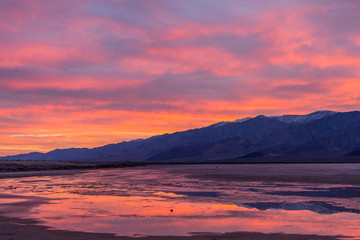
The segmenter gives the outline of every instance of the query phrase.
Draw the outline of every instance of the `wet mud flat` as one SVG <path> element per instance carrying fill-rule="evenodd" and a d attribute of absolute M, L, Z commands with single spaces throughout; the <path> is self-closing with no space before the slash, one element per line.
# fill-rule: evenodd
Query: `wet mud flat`
<path fill-rule="evenodd" d="M 360 209 L 360 190 L 359 186 L 360 164 L 294 164 L 232 165 L 180 165 L 144 166 L 133 168 L 92 170 L 70 172 L 62 171 L 46 176 L 46 171 L 37 176 L 33 173 L 27 177 L 20 174 L 18 177 L 0 179 L 0 239 L 132 239 L 281 239 L 359 239 Z"/>
<path fill-rule="evenodd" d="M 186 173 L 188 178 L 201 179 L 207 179 L 232 182 L 233 181 L 239 181 L 286 182 L 319 183 L 347 184 L 352 185 L 360 185 L 360 163 L 314 163 L 304 164 L 300 163 L 288 164 L 283 164 L 242 164 L 238 165 L 234 164 L 204 165 L 185 165 L 179 168 L 170 166 L 164 166 L 164 168 L 171 170 L 175 172 L 180 171 Z"/>

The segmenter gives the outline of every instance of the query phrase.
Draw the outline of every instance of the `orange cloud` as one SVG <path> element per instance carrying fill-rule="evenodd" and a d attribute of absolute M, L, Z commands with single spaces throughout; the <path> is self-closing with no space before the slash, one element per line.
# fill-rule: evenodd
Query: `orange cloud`
<path fill-rule="evenodd" d="M 301 1 L 266 3 L 260 7 L 256 2 L 252 2 L 245 8 L 236 2 L 206 4 L 206 11 L 201 11 L 196 2 L 182 1 L 173 5 L 160 1 L 138 4 L 131 1 L 98 2 L 82 1 L 50 3 L 45 1 L 17 2 L 6 2 L 0 10 L 0 127 L 2 140 L 0 155 L 16 154 L 32 151 L 48 151 L 56 148 L 79 147 L 90 147 L 204 126 L 220 121 L 228 121 L 260 114 L 274 115 L 292 113 L 302 114 L 321 109 L 328 109 L 340 111 L 355 110 L 359 108 L 359 67 L 360 31 L 355 23 L 359 22 L 359 6 L 346 1 L 326 3 Z"/>

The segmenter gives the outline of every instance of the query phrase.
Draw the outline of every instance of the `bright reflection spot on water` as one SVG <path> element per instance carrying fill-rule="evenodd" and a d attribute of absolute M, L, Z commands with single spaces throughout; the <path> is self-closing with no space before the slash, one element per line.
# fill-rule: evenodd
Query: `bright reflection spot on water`
<path fill-rule="evenodd" d="M 348 191 L 357 192 L 353 186 L 345 186 L 324 184 L 251 182 L 224 182 L 220 181 L 188 179 L 184 175 L 171 173 L 164 170 L 142 169 L 137 169 L 97 170 L 75 175 L 4 179 L 0 187 L 3 194 L 9 194 L 27 196 L 40 196 L 52 199 L 45 203 L 31 209 L 29 213 L 25 213 L 23 217 L 39 219 L 52 228 L 93 232 L 115 233 L 119 235 L 184 235 L 194 232 L 217 232 L 254 231 L 267 233 L 275 232 L 329 235 L 335 235 L 360 236 L 360 216 L 359 197 L 345 198 L 335 198 L 330 191 L 340 192 Z M 17 199 L 1 199 L 0 203 L 7 203 Z M 322 196 L 325 192 L 327 197 Z"/>
<path fill-rule="evenodd" d="M 3 198 L 5 199 L 0 199 L 0 204 L 7 204 L 19 202 L 23 202 L 27 200 L 25 199 L 17 199 L 7 198 Z"/>

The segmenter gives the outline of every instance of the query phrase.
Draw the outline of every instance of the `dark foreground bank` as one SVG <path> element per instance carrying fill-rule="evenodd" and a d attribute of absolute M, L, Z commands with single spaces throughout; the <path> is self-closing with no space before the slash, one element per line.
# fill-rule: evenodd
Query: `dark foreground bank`
<path fill-rule="evenodd" d="M 144 163 L 126 162 L 77 162 L 53 161 L 49 161 L 15 160 L 0 160 L 0 172 L 21 172 L 38 171 L 61 170 L 89 169 L 112 168 L 130 167 L 141 166 L 145 165 Z"/>

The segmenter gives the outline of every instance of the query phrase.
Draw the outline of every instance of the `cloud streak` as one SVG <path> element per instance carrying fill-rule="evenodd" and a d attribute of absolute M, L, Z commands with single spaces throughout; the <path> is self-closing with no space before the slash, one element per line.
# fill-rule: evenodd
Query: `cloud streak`
<path fill-rule="evenodd" d="M 306 113 L 320 109 L 343 111 L 359 109 L 360 45 L 360 32 L 357 24 L 360 20 L 360 4 L 355 1 L 326 1 L 278 0 L 274 1 L 204 0 L 164 0 L 142 1 L 136 0 L 108 1 L 52 1 L 38 0 L 32 1 L 6 0 L 0 4 L 0 122 L 1 136 L 0 155 L 16 154 L 30 151 L 47 151 L 55 148 L 74 147 L 89 147 L 203 126 L 219 121 L 233 120 L 258 114 L 277 114 Z"/>

